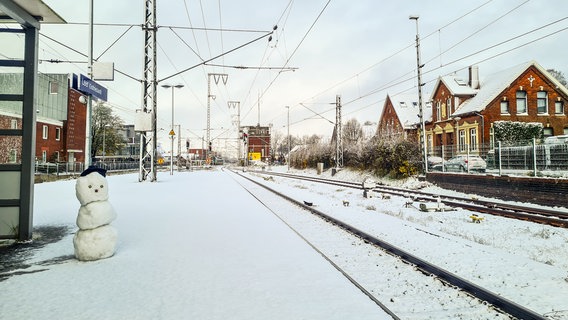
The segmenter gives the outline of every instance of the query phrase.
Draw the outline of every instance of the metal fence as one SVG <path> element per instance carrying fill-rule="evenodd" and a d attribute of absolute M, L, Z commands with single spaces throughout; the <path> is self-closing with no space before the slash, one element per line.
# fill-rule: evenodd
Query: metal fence
<path fill-rule="evenodd" d="M 74 175 L 79 174 L 84 171 L 84 163 L 78 162 L 71 163 L 67 162 L 49 163 L 41 163 L 37 162 L 35 166 L 35 174 L 62 175 Z M 134 170 L 139 168 L 139 161 L 98 161 L 92 164 L 109 171 L 113 171 Z"/>
<path fill-rule="evenodd" d="M 540 143 L 535 140 L 530 141 L 525 141 L 514 144 L 508 144 L 497 142 L 494 144 L 477 145 L 473 147 L 466 145 L 454 146 L 456 145 L 440 146 L 430 150 L 429 157 L 437 159 L 443 163 L 437 167 L 442 169 L 437 171 L 446 171 L 447 164 L 459 156 L 480 156 L 486 163 L 486 172 L 498 174 L 504 174 L 519 173 L 524 175 L 543 176 L 557 176 L 568 177 L 568 143 Z M 432 164 L 429 162 L 429 169 L 432 170 Z"/>

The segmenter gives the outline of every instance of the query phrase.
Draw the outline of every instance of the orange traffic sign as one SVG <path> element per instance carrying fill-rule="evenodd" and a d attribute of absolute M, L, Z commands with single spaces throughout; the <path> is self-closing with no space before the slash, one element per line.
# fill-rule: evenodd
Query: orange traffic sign
<path fill-rule="evenodd" d="M 170 137 L 171 136 L 175 135 L 174 129 L 173 131 L 172 129 L 169 133 Z"/>

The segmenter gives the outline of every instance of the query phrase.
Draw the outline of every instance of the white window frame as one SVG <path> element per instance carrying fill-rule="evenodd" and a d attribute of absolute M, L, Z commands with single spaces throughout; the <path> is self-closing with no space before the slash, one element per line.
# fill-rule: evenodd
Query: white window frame
<path fill-rule="evenodd" d="M 470 135 L 469 139 L 470 151 L 476 151 L 477 149 L 477 129 L 475 128 L 470 128 Z"/>
<path fill-rule="evenodd" d="M 49 81 L 48 86 L 48 92 L 50 95 L 54 95 L 59 93 L 59 83 L 56 81 Z"/>
<path fill-rule="evenodd" d="M 47 125 L 43 125 L 42 132 L 42 138 L 45 140 L 49 139 L 48 138 L 48 127 Z"/>
<path fill-rule="evenodd" d="M 465 151 L 466 142 L 466 138 L 465 129 L 460 129 L 458 132 L 458 150 L 461 151 Z"/>
<path fill-rule="evenodd" d="M 56 127 L 55 130 L 55 139 L 56 141 L 60 141 L 61 139 L 61 129 L 60 127 Z"/>
<path fill-rule="evenodd" d="M 538 91 L 537 94 L 537 114 L 542 115 L 547 115 L 548 113 L 548 93 L 545 91 Z M 544 108 L 544 110 L 540 109 Z"/>
<path fill-rule="evenodd" d="M 552 128 L 543 128 L 543 136 L 544 138 L 549 137 L 554 135 L 553 130 Z"/>
<path fill-rule="evenodd" d="M 449 119 L 452 113 L 451 111 L 452 109 L 452 100 L 449 96 L 446 102 L 446 113 L 447 119 Z"/>
<path fill-rule="evenodd" d="M 441 117 L 441 102 L 439 101 L 436 102 L 436 107 L 437 121 L 441 121 L 442 120 Z"/>
<path fill-rule="evenodd" d="M 509 115 L 510 113 L 509 105 L 509 101 L 507 100 L 500 102 L 500 111 L 502 115 Z M 503 110 L 503 106 L 506 106 L 506 111 Z"/>
<path fill-rule="evenodd" d="M 555 101 L 555 114 L 564 114 L 564 105 L 563 101 Z"/>
<path fill-rule="evenodd" d="M 42 152 L 42 163 L 46 163 L 47 161 L 47 152 L 48 151 L 44 150 Z"/>
<path fill-rule="evenodd" d="M 11 119 L 11 129 L 18 129 L 18 121 L 15 119 Z"/>
<path fill-rule="evenodd" d="M 527 96 L 527 92 L 522 90 L 518 90 L 516 93 L 516 102 L 517 114 L 524 114 L 522 115 L 528 114 Z M 524 110 L 522 111 L 518 110 L 520 105 L 524 105 Z M 519 97 L 520 94 L 524 94 L 524 97 Z"/>

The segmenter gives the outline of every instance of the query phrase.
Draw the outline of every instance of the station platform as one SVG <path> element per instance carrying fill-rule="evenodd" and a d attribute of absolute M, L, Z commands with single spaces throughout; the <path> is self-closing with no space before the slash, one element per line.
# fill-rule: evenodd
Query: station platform
<path fill-rule="evenodd" d="M 0 282 L 0 314 L 10 314 L 12 319 L 96 319 L 343 319 L 391 319 L 382 310 L 312 248 L 242 187 L 230 172 L 218 171 L 176 172 L 172 176 L 160 172 L 157 182 L 138 182 L 135 174 L 109 176 L 110 201 L 119 215 L 113 224 L 118 231 L 119 242 L 116 254 L 111 258 L 90 262 L 79 262 L 73 258 L 72 236 L 76 228 L 74 221 L 79 204 L 73 197 L 74 180 L 36 185 L 36 226 L 53 224 L 69 226 L 70 232 L 60 240 L 37 250 L 27 261 L 31 269 Z M 52 265 L 41 262 L 56 261 Z"/>

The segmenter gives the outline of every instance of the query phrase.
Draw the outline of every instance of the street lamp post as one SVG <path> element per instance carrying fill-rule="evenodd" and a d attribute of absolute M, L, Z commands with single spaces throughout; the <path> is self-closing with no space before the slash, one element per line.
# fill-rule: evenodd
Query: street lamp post
<path fill-rule="evenodd" d="M 421 122 L 420 139 L 422 142 L 422 149 L 424 172 L 426 173 L 428 172 L 427 159 L 427 153 L 425 133 L 425 122 L 423 110 L 422 95 L 422 88 L 421 69 L 424 65 L 421 65 L 420 48 L 420 41 L 418 27 L 418 23 L 419 15 L 413 15 L 409 16 L 410 20 L 416 20 L 416 39 L 417 61 L 417 69 L 418 91 L 419 117 Z"/>
<path fill-rule="evenodd" d="M 171 95 L 172 101 L 171 105 L 172 107 L 172 112 L 171 129 L 170 133 L 171 141 L 170 165 L 170 175 L 173 175 L 173 161 L 174 141 L 174 137 L 175 133 L 174 128 L 174 89 L 177 88 L 179 89 L 185 86 L 181 84 L 174 85 L 170 85 L 164 84 L 166 85 L 162 85 L 162 87 L 167 89 L 170 88 L 172 89 L 172 97 Z"/>

